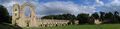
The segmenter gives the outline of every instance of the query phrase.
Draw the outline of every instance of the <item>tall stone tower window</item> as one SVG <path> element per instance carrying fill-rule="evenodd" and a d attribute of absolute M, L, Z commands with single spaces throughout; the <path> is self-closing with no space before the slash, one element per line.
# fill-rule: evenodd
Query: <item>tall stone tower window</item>
<path fill-rule="evenodd" d="M 17 9 L 14 10 L 17 11 Z"/>
<path fill-rule="evenodd" d="M 17 16 L 17 13 L 15 13 L 15 16 Z"/>
<path fill-rule="evenodd" d="M 15 11 L 15 16 L 17 16 L 18 10 L 17 9 L 13 10 Z"/>

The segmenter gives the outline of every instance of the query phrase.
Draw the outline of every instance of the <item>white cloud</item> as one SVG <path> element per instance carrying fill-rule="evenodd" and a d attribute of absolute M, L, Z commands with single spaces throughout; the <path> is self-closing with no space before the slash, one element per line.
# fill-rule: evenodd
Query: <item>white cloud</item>
<path fill-rule="evenodd" d="M 96 0 L 97 5 L 104 5 L 104 3 L 102 1 L 98 0 Z"/>
<path fill-rule="evenodd" d="M 37 16 L 41 16 L 53 14 L 57 14 L 70 13 L 76 15 L 80 13 L 91 13 L 89 14 L 94 13 L 96 8 L 93 6 L 87 6 L 76 4 L 70 1 L 54 1 L 50 2 L 40 3 L 35 1 L 31 1 L 31 3 L 33 3 L 36 7 L 36 12 Z M 15 0 L 14 2 L 12 1 L 8 2 L 10 3 L 6 3 L 2 4 L 5 5 L 5 8 L 6 6 L 11 16 L 12 13 L 11 10 L 12 12 L 12 8 L 13 4 L 15 4 Z M 20 5 L 26 1 L 23 2 L 23 0 L 19 0 L 21 1 L 17 0 L 16 3 L 17 1 Z"/>
<path fill-rule="evenodd" d="M 112 12 L 117 11 L 120 13 L 120 0 L 113 0 L 113 1 L 104 5 L 99 7 L 100 9 L 100 11 L 108 12 Z"/>
<path fill-rule="evenodd" d="M 92 6 L 96 7 L 103 6 L 105 3 L 104 2 L 99 0 L 95 0 L 95 4 Z"/>
<path fill-rule="evenodd" d="M 69 1 L 67 2 L 62 2 L 64 1 L 60 2 L 62 1 L 56 1 L 54 2 L 49 2 L 43 3 L 39 5 L 41 7 L 38 7 L 37 12 L 44 15 L 55 14 L 68 13 L 70 13 L 76 15 L 80 13 L 94 13 L 95 12 L 95 8 L 93 6 L 89 6 L 79 5 Z M 39 10 L 39 11 L 38 12 L 38 10 Z"/>

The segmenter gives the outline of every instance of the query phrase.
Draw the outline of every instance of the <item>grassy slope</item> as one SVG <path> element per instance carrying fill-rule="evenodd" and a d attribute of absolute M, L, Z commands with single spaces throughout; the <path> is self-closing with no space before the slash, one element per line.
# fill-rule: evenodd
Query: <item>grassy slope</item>
<path fill-rule="evenodd" d="M 26 29 L 120 29 L 120 24 L 106 24 L 98 26 L 96 25 L 73 25 L 65 26 L 53 27 L 44 27 L 32 28 L 23 28 Z"/>
<path fill-rule="evenodd" d="M 23 28 L 19 27 L 7 24 L 0 23 L 0 29 L 21 29 Z"/>

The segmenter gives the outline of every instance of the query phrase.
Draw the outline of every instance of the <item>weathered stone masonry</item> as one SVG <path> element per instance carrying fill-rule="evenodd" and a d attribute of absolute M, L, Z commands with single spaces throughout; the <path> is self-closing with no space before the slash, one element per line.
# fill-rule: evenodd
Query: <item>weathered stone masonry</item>
<path fill-rule="evenodd" d="M 14 24 L 18 25 L 22 27 L 27 27 L 25 26 L 32 27 L 37 27 L 39 25 L 37 25 L 35 13 L 35 9 L 34 5 L 33 5 L 29 3 L 25 3 L 21 5 L 17 4 L 14 4 L 13 7 L 13 11 L 12 20 L 12 24 Z M 24 12 L 26 11 L 24 10 L 26 6 L 29 6 L 30 7 L 30 11 L 31 11 L 30 17 L 26 17 Z"/>

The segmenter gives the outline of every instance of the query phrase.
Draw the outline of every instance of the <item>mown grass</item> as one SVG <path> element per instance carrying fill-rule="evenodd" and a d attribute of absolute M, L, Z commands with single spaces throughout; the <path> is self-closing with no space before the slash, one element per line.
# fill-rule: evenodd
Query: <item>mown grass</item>
<path fill-rule="evenodd" d="M 36 27 L 24 28 L 22 29 L 120 29 L 120 24 L 103 24 L 101 25 L 75 25 L 63 26 L 51 27 Z"/>

